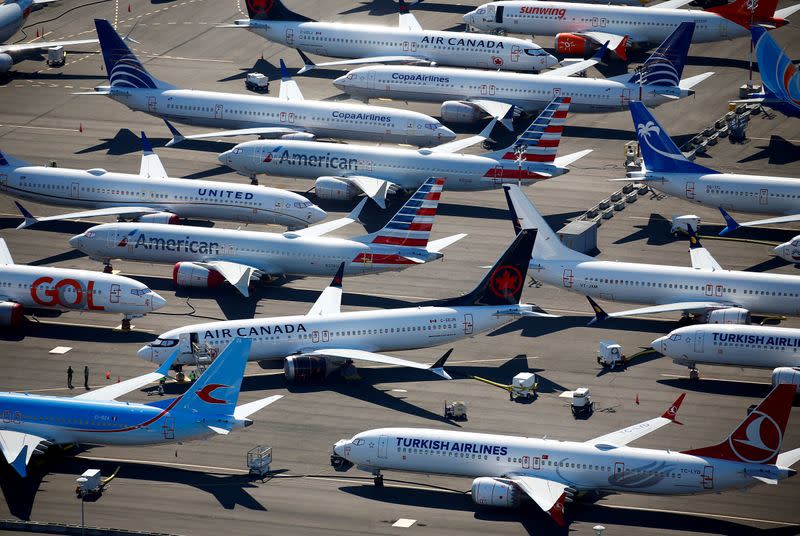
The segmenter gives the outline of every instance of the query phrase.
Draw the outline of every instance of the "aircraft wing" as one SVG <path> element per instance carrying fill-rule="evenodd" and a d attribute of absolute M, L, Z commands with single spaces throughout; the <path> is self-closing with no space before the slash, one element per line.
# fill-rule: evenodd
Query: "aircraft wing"
<path fill-rule="evenodd" d="M 627 36 L 618 36 L 611 34 L 603 34 L 599 32 L 586 32 L 582 34 L 589 38 L 602 44 L 602 47 L 589 59 L 570 63 L 563 66 L 546 72 L 547 75 L 564 76 L 570 76 L 576 74 L 602 62 L 604 54 L 609 48 L 616 49 L 620 44 L 624 45 L 627 40 Z"/>
<path fill-rule="evenodd" d="M 670 423 L 683 424 L 676 420 L 677 413 L 685 397 L 685 393 L 682 393 L 672 405 L 661 416 L 627 427 L 623 429 L 588 440 L 584 443 L 595 445 L 606 444 L 617 446 L 624 446 L 648 434 L 653 432 Z"/>
<path fill-rule="evenodd" d="M 515 473 L 511 473 L 505 476 L 528 495 L 543 511 L 551 516 L 560 526 L 564 526 L 564 505 L 567 495 L 567 486 L 563 484 L 554 481 L 522 474 Z"/>
<path fill-rule="evenodd" d="M 785 19 L 787 18 L 799 10 L 800 10 L 800 3 L 799 3 L 780 9 L 776 10 L 774 13 L 773 18 L 780 19 Z"/>
<path fill-rule="evenodd" d="M 723 207 L 718 207 L 721 213 L 726 222 L 726 226 L 719 234 L 723 236 L 741 227 L 748 227 L 766 225 L 780 224 L 800 221 L 800 214 L 795 214 L 747 222 L 740 223 L 734 220 Z"/>
<path fill-rule="evenodd" d="M 24 221 L 16 229 L 23 229 L 42 222 L 63 220 L 68 219 L 76 219 L 98 217 L 103 216 L 136 215 L 140 215 L 159 212 L 159 210 L 151 207 L 138 206 L 113 207 L 77 212 L 63 214 L 54 216 L 40 217 L 35 217 L 19 203 L 15 202 L 18 208 L 24 217 Z"/>
<path fill-rule="evenodd" d="M 389 187 L 392 183 L 383 179 L 360 175 L 348 175 L 340 178 L 351 183 L 360 189 L 363 193 L 376 202 L 382 209 L 386 209 L 386 196 Z"/>
<path fill-rule="evenodd" d="M 422 27 L 414 15 L 409 11 L 408 6 L 404 4 L 400 4 L 399 24 L 399 28 L 411 32 L 423 31 Z"/>
<path fill-rule="evenodd" d="M 14 263 L 13 258 L 5 240 L 6 239 L 0 238 L 0 265 L 13 265 Z"/>
<path fill-rule="evenodd" d="M 280 66 L 282 75 L 279 92 L 279 99 L 293 101 L 301 101 L 305 99 L 297 84 L 289 74 L 283 59 L 280 59 Z"/>
<path fill-rule="evenodd" d="M 511 114 L 513 110 L 513 105 L 503 102 L 484 99 L 469 99 L 468 102 L 478 107 L 499 121 L 508 130 L 512 132 L 514 131 L 512 118 Z"/>
<path fill-rule="evenodd" d="M 482 132 L 477 135 L 449 142 L 430 148 L 431 152 L 442 153 L 454 153 L 482 142 L 489 138 L 498 120 L 495 117 L 483 130 Z M 510 114 L 512 109 L 510 107 L 508 113 Z"/>
<path fill-rule="evenodd" d="M 685 5 L 689 4 L 692 0 L 667 0 L 664 2 L 656 4 L 652 4 L 645 7 L 651 7 L 669 9 L 677 9 Z"/>
<path fill-rule="evenodd" d="M 319 349 L 308 352 L 304 352 L 303 355 L 312 356 L 325 356 L 339 358 L 349 360 L 358 360 L 391 365 L 402 366 L 423 370 L 428 370 L 441 377 L 448 380 L 452 379 L 443 367 L 453 350 L 449 350 L 433 364 L 423 364 L 386 355 L 362 350 L 337 348 L 339 349 Z"/>
<path fill-rule="evenodd" d="M 194 263 L 206 268 L 214 270 L 220 274 L 245 297 L 249 297 L 249 284 L 252 276 L 257 272 L 262 272 L 263 270 L 244 264 L 223 260 L 213 260 L 204 262 L 196 262 Z"/>
<path fill-rule="evenodd" d="M 182 135 L 168 120 L 163 120 L 174 137 L 165 145 L 169 147 L 187 140 L 193 140 L 226 137 L 257 135 L 261 138 L 277 138 L 285 135 L 298 133 L 301 130 L 284 127 L 258 127 L 241 129 L 227 130 L 191 135 Z"/>
<path fill-rule="evenodd" d="M 677 302 L 639 308 L 609 313 L 602 310 L 596 302 L 590 298 L 586 298 L 590 301 L 595 312 L 595 317 L 590 321 L 590 325 L 608 318 L 612 318 L 672 312 L 688 312 L 703 313 L 708 311 L 722 308 L 737 307 L 738 304 L 731 302 L 715 302 L 709 301 Z"/>
<path fill-rule="evenodd" d="M 10 54 L 22 52 L 27 52 L 51 48 L 59 46 L 69 47 L 70 46 L 86 44 L 94 44 L 100 42 L 96 39 L 87 39 L 85 40 L 72 40 L 47 42 L 43 41 L 39 42 L 23 43 L 18 44 L 0 45 L 0 53 L 6 53 Z"/>
<path fill-rule="evenodd" d="M 168 375 L 173 362 L 177 358 L 179 351 L 176 349 L 170 357 L 166 359 L 156 371 L 97 389 L 83 393 L 74 397 L 76 399 L 98 401 L 113 401 L 124 395 L 137 390 Z"/>
<path fill-rule="evenodd" d="M 305 62 L 304 67 L 299 70 L 297 74 L 300 75 L 319 67 L 327 67 L 370 64 L 393 64 L 397 63 L 406 64 L 428 64 L 433 63 L 428 59 L 417 56 L 404 55 L 378 56 L 341 60 L 319 63 L 314 63 L 303 54 L 301 54 Z"/>
<path fill-rule="evenodd" d="M 46 439 L 35 435 L 19 432 L 7 430 L 2 430 L 0 433 L 0 449 L 8 463 L 16 470 L 21 477 L 26 477 L 27 473 L 27 466 L 34 451 L 40 443 Z"/>
<path fill-rule="evenodd" d="M 267 406 L 275 402 L 283 397 L 283 395 L 274 395 L 256 401 L 236 406 L 234 410 L 234 418 L 238 420 L 246 419 L 246 418 Z"/>
<path fill-rule="evenodd" d="M 331 283 L 320 295 L 307 314 L 307 316 L 320 316 L 341 313 L 342 285 L 345 265 L 342 261 Z"/>
<path fill-rule="evenodd" d="M 169 178 L 167 173 L 157 154 L 153 150 L 151 145 L 144 132 L 141 132 L 141 137 L 143 153 L 140 166 L 140 171 L 139 175 L 146 178 L 161 179 Z"/>
<path fill-rule="evenodd" d="M 367 201 L 365 197 L 347 216 L 334 220 L 324 222 L 298 230 L 285 232 L 284 236 L 288 238 L 292 238 L 314 236 L 322 236 L 333 231 L 350 224 L 358 219 L 363 208 Z"/>
<path fill-rule="evenodd" d="M 565 168 L 587 155 L 593 151 L 593 149 L 587 149 L 585 150 L 577 151 L 577 152 L 562 156 L 557 156 L 554 161 L 554 166 Z"/>

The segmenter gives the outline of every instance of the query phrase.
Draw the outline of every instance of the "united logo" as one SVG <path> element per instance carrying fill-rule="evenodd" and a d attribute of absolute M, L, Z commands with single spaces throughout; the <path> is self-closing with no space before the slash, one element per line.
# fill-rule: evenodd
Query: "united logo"
<path fill-rule="evenodd" d="M 489 290 L 496 296 L 503 299 L 507 299 L 516 295 L 523 285 L 523 278 L 521 273 L 515 266 L 505 265 L 497 268 L 492 274 L 489 285 Z"/>

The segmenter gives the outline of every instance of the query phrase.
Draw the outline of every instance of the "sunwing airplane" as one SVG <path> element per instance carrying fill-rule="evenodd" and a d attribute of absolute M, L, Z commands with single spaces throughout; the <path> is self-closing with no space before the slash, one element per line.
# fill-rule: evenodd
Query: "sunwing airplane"
<path fill-rule="evenodd" d="M 800 3 L 776 11 L 778 0 L 762 0 L 755 2 L 740 0 L 701 10 L 678 9 L 692 0 L 669 0 L 646 8 L 610 5 L 593 5 L 582 2 L 527 1 L 501 1 L 484 4 L 463 17 L 466 24 L 485 31 L 499 31 L 535 35 L 555 35 L 555 52 L 563 54 L 583 54 L 592 48 L 609 42 L 609 47 L 620 59 L 627 60 L 627 47 L 650 47 L 662 41 L 681 24 L 692 20 L 696 25 L 696 30 L 689 40 L 697 43 L 727 40 L 747 35 L 750 27 L 755 25 L 775 29 L 788 23 L 785 19 L 800 8 Z"/>
<path fill-rule="evenodd" d="M 140 222 L 177 224 L 181 218 L 196 218 L 282 225 L 294 229 L 322 221 L 327 214 L 303 196 L 284 190 L 203 180 L 171 179 L 142 132 L 143 153 L 139 175 L 109 172 L 100 168 L 85 170 L 36 166 L 0 153 L 0 191 L 13 197 L 52 205 L 78 207 L 89 209 L 85 211 L 35 218 L 17 202 L 26 220 L 17 228 L 24 228 L 42 222 L 76 218 L 88 218 L 102 216 L 124 216 Z"/>
<path fill-rule="evenodd" d="M 676 495 L 715 493 L 731 489 L 746 489 L 761 483 L 774 484 L 797 473 L 792 467 L 800 458 L 800 448 L 780 453 L 795 390 L 793 385 L 778 385 L 723 442 L 712 446 L 681 451 L 628 447 L 629 443 L 674 422 L 685 393 L 681 395 L 672 406 L 659 417 L 582 442 L 417 428 L 384 428 L 366 431 L 334 443 L 331 464 L 338 470 L 347 470 L 354 465 L 375 475 L 375 485 L 383 485 L 382 469 L 474 477 L 471 500 L 480 506 L 517 507 L 525 495 L 560 525 L 565 525 L 565 503 L 572 502 L 573 497 L 588 492 L 616 492 Z"/>
<path fill-rule="evenodd" d="M 539 236 L 531 261 L 532 274 L 535 278 L 555 286 L 587 296 L 597 315 L 592 323 L 606 318 L 672 312 L 681 312 L 685 316 L 693 315 L 708 323 L 749 323 L 750 312 L 771 315 L 800 315 L 800 277 L 778 274 L 725 270 L 700 243 L 691 227 L 691 267 L 622 262 L 601 261 L 568 248 L 562 243 L 533 205 L 516 185 L 505 185 L 506 195 L 516 228 L 536 228 Z M 613 301 L 650 304 L 646 307 L 606 314 L 591 298 Z"/>
<path fill-rule="evenodd" d="M 643 170 L 629 173 L 629 178 L 644 182 L 656 189 L 673 196 L 706 206 L 719 207 L 728 225 L 720 234 L 726 234 L 741 226 L 761 225 L 800 221 L 800 182 L 797 178 L 722 173 L 688 160 L 644 105 L 639 102 L 630 102 L 630 109 L 643 160 Z M 751 213 L 782 214 L 778 217 L 738 224 L 727 213 L 725 209 Z"/>
<path fill-rule="evenodd" d="M 0 430 L 0 449 L 8 463 L 24 478 L 27 473 L 27 466 L 34 452 L 42 453 L 49 446 L 74 444 L 99 445 L 149 445 L 181 442 L 227 434 L 254 424 L 248 417 L 279 399 L 281 395 L 272 396 L 241 405 L 237 405 L 251 340 L 233 339 L 217 358 L 183 395 L 146 404 L 115 401 L 119 398 L 167 375 L 176 355 L 169 357 L 157 371 L 79 395 L 73 398 L 36 395 L 25 393 L 0 393 L 0 402 L 4 412 Z"/>
<path fill-rule="evenodd" d="M 210 288 L 227 281 L 245 296 L 249 296 L 249 286 L 252 278 L 272 279 L 286 275 L 334 275 L 341 262 L 346 264 L 348 274 L 357 275 L 400 270 L 443 258 L 443 249 L 467 235 L 460 234 L 428 242 L 444 180 L 432 178 L 420 187 L 383 229 L 368 235 L 346 239 L 322 236 L 356 220 L 367 199 L 363 200 L 347 217 L 284 234 L 146 223 L 126 223 L 98 225 L 70 239 L 70 245 L 109 266 L 111 258 L 156 263 L 174 263 L 173 280 L 177 286 Z"/>
<path fill-rule="evenodd" d="M 0 237 L 0 326 L 17 330 L 21 327 L 26 309 L 31 310 L 78 311 L 119 314 L 123 315 L 122 329 L 130 329 L 130 320 L 159 309 L 166 304 L 166 300 L 143 284 L 126 277 L 83 270 L 15 264 L 5 240 Z"/>
<path fill-rule="evenodd" d="M 160 80 L 151 75 L 106 20 L 96 19 L 95 24 L 111 86 L 98 86 L 95 91 L 81 94 L 108 96 L 135 111 L 140 111 L 179 123 L 229 129 L 235 129 L 194 135 L 173 139 L 170 144 L 185 140 L 253 135 L 265 138 L 280 138 L 313 140 L 319 137 L 407 143 L 422 146 L 454 139 L 455 134 L 436 120 L 426 115 L 414 111 L 352 103 L 305 100 L 296 83 L 290 77 L 281 59 L 282 77 L 279 98 L 181 89 Z"/>
<path fill-rule="evenodd" d="M 249 359 L 269 368 L 275 360 L 282 362 L 287 381 L 306 382 L 321 380 L 342 367 L 351 368 L 353 361 L 363 361 L 428 370 L 446 379 L 451 379 L 443 367 L 450 351 L 432 365 L 417 363 L 376 352 L 428 348 L 467 338 L 484 331 L 497 328 L 521 317 L 553 316 L 542 312 L 536 306 L 520 303 L 529 255 L 536 237 L 536 231 L 522 231 L 476 288 L 465 296 L 413 307 L 375 311 L 341 312 L 343 262 L 330 287 L 322 293 L 306 315 L 206 323 L 183 327 L 163 333 L 153 342 L 139 349 L 138 356 L 160 364 L 177 349 L 178 353 L 175 364 L 196 364 L 195 350 L 199 348 L 204 353 L 214 354 L 232 338 L 244 337 L 254 340 Z"/>
<path fill-rule="evenodd" d="M 529 184 L 567 173 L 567 166 L 589 153 L 591 149 L 560 157 L 556 156 L 570 101 L 570 97 L 558 97 L 552 101 L 510 147 L 480 155 L 458 154 L 469 143 L 478 143 L 488 137 L 494 124 L 494 119 L 480 135 L 427 149 L 419 150 L 348 144 L 295 141 L 255 141 L 243 143 L 219 155 L 220 162 L 245 175 L 261 174 L 316 179 L 315 190 L 318 197 L 326 199 L 351 199 L 364 192 L 383 207 L 386 191 L 411 191 L 432 176 L 440 176 L 446 179 L 448 190 L 468 191 L 493 189 L 509 181 Z"/>
<path fill-rule="evenodd" d="M 680 25 L 647 60 L 638 72 L 605 79 L 570 77 L 566 74 L 573 66 L 565 67 L 537 75 L 499 72 L 488 78 L 484 70 L 440 68 L 413 66 L 371 66 L 358 68 L 334 81 L 335 86 L 357 98 L 364 99 L 382 97 L 410 101 L 441 102 L 441 117 L 446 121 L 471 122 L 479 119 L 493 106 L 511 106 L 528 113 L 541 110 L 556 96 L 571 97 L 571 109 L 576 112 L 605 112 L 623 110 L 633 98 L 654 106 L 694 94 L 693 87 L 713 74 L 709 72 L 681 80 L 694 26 L 691 21 Z"/>
<path fill-rule="evenodd" d="M 300 52 L 306 66 L 298 72 L 301 74 L 317 67 L 330 67 L 377 63 L 410 63 L 518 71 L 539 71 L 557 64 L 559 60 L 531 41 L 515 38 L 459 32 L 424 30 L 406 4 L 401 1 L 398 28 L 369 24 L 355 24 L 335 22 L 319 22 L 289 10 L 280 0 L 265 2 L 258 0 L 247 0 L 246 5 L 250 19 L 236 20 L 231 27 L 245 28 L 265 39 L 317 55 L 350 59 L 315 64 Z"/>

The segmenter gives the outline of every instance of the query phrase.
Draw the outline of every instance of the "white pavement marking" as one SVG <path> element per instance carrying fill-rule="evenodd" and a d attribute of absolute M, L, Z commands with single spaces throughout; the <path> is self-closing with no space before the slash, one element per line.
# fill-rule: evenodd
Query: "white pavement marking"
<path fill-rule="evenodd" d="M 50 354 L 57 354 L 62 355 L 72 350 L 72 348 L 70 347 L 62 346 L 58 346 L 49 351 Z"/>
<path fill-rule="evenodd" d="M 9 124 L 0 124 L 0 128 L 1 127 L 22 128 L 44 130 L 58 131 L 71 132 L 78 132 L 79 129 L 71 129 L 51 127 L 45 127 L 25 125 Z M 18 86 L 21 87 L 26 87 L 24 86 Z"/>
<path fill-rule="evenodd" d="M 787 526 L 795 526 L 795 523 L 772 520 L 734 516 L 701 512 L 682 511 L 678 511 L 670 509 L 660 509 L 617 505 L 603 504 L 602 507 L 618 509 L 632 510 L 648 512 L 688 515 L 703 517 L 707 517 L 727 520 L 742 521 L 760 523 Z"/>
<path fill-rule="evenodd" d="M 409 528 L 416 523 L 416 520 L 412 519 L 401 518 L 396 521 L 396 522 L 392 524 L 392 527 L 403 528 Z"/>

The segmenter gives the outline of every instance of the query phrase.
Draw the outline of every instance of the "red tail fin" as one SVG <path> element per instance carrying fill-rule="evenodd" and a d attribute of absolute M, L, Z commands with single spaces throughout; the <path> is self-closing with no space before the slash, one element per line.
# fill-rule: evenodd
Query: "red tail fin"
<path fill-rule="evenodd" d="M 779 384 L 770 393 L 723 442 L 713 446 L 684 451 L 685 454 L 756 464 L 774 464 L 780 450 L 796 389 L 793 384 Z"/>
<path fill-rule="evenodd" d="M 729 4 L 709 8 L 705 11 L 713 12 L 737 24 L 749 29 L 751 24 L 768 23 L 773 21 L 774 14 L 777 7 L 778 0 L 737 0 Z"/>

